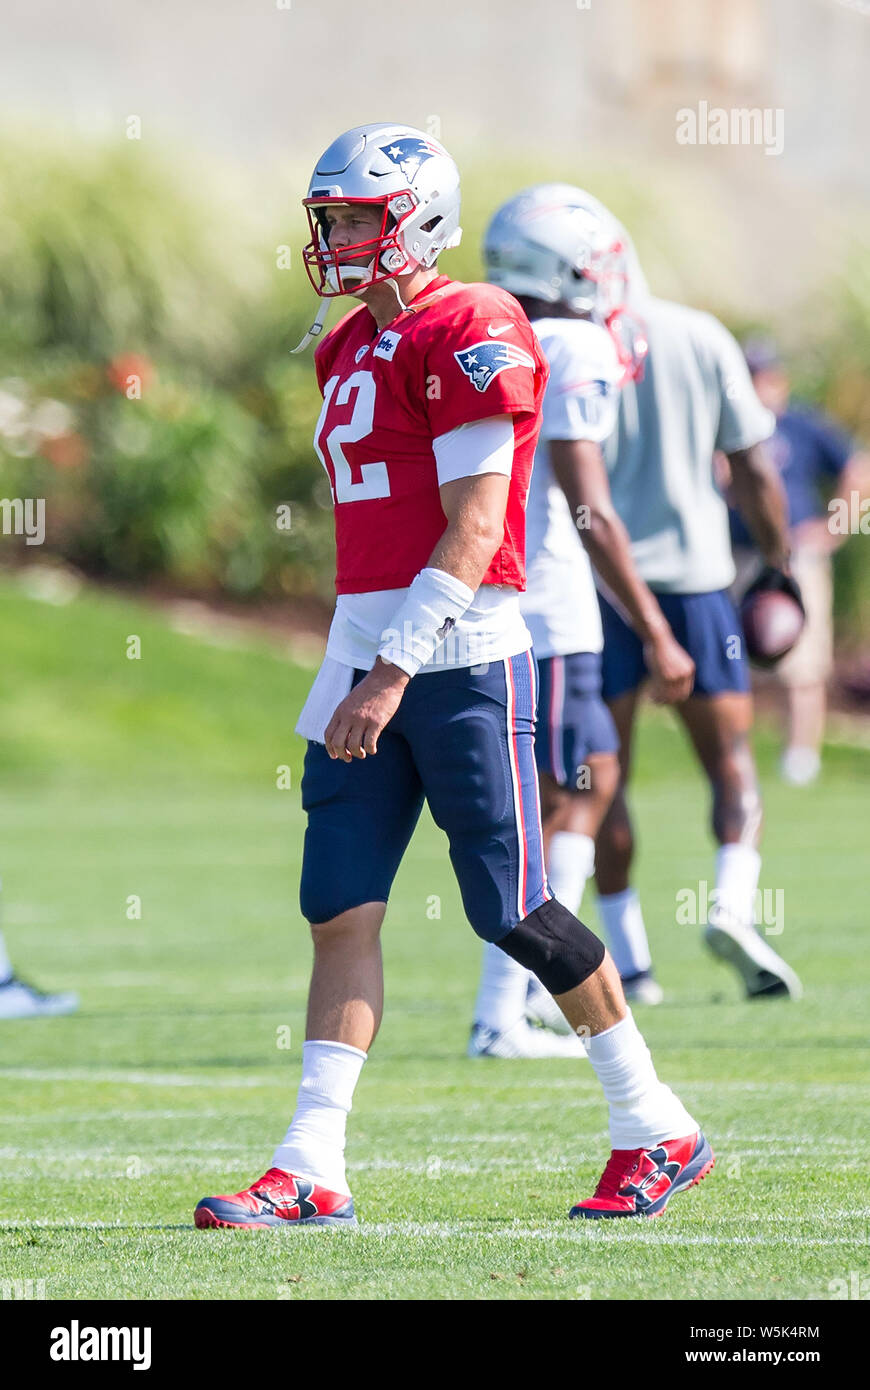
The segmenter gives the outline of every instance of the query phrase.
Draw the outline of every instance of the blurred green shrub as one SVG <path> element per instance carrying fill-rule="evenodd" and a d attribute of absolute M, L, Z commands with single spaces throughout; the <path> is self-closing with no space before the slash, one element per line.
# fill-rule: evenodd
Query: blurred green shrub
<path fill-rule="evenodd" d="M 264 271 L 244 239 L 240 216 L 230 223 L 202 178 L 193 186 L 183 172 L 161 162 L 134 140 L 111 146 L 49 145 L 35 137 L 0 141 L 0 360 L 29 362 L 38 356 L 61 354 L 82 362 L 106 361 L 119 353 L 136 350 L 212 374 L 231 373 L 236 359 L 238 325 L 247 307 L 263 290 Z"/>
<path fill-rule="evenodd" d="M 310 444 L 318 409 L 309 363 L 288 362 L 287 354 L 313 311 L 300 276 L 279 269 L 273 227 L 260 225 L 242 208 L 227 207 L 206 178 L 166 166 L 134 144 L 69 150 L 26 139 L 0 144 L 0 496 L 40 496 L 46 499 L 47 533 L 44 550 L 61 555 L 91 574 L 136 581 L 158 578 L 186 589 L 221 590 L 237 596 L 330 589 L 331 523 L 312 495 L 323 475 Z M 0 537 L 1 555 L 34 556 L 21 538 Z"/>

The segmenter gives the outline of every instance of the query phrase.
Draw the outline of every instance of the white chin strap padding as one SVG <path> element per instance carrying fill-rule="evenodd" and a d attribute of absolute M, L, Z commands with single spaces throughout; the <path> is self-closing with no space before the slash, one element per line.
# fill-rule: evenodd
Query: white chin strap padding
<path fill-rule="evenodd" d="M 365 265 L 347 264 L 341 264 L 339 277 L 339 268 L 331 264 L 325 271 L 326 282 L 331 290 L 350 292 L 364 285 L 370 281 L 374 265 L 374 259 Z"/>
<path fill-rule="evenodd" d="M 298 345 L 291 350 L 291 354 L 296 354 L 304 350 L 313 339 L 320 336 L 329 309 L 330 299 L 322 299 L 319 305 L 317 315 L 311 327 Z"/>

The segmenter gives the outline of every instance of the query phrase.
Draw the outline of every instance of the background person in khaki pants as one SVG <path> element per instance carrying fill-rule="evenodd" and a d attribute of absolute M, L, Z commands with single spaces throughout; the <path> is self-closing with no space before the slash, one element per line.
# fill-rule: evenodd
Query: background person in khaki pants
<path fill-rule="evenodd" d="M 777 428 L 766 446 L 781 475 L 790 509 L 791 571 L 801 588 L 807 616 L 806 627 L 797 645 L 771 674 L 755 672 L 756 678 L 771 679 L 784 696 L 785 744 L 781 761 L 782 779 L 794 785 L 809 785 L 818 776 L 826 713 L 827 687 L 833 664 L 833 582 L 831 558 L 846 536 L 829 526 L 828 501 L 835 496 L 848 500 L 852 491 L 862 495 L 867 486 L 868 456 L 857 453 L 845 433 L 817 411 L 790 403 L 790 379 L 774 344 L 760 340 L 747 343 L 745 353 L 757 396 L 777 416 Z M 737 511 L 731 510 L 731 535 L 737 574 L 733 591 L 740 597 L 761 569 L 761 560 Z"/>

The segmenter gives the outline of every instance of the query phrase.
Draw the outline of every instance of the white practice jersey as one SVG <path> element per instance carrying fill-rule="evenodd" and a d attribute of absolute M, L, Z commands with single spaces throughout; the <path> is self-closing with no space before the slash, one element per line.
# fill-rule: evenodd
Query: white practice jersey
<path fill-rule="evenodd" d="M 622 370 L 613 341 L 604 328 L 588 320 L 543 317 L 532 324 L 551 369 L 544 401 L 541 433 L 534 458 L 527 508 L 526 531 L 527 590 L 519 597 L 522 614 L 531 633 L 535 655 L 540 658 L 601 650 L 603 643 L 600 615 L 591 567 L 564 493 L 554 477 L 549 456 L 549 441 L 580 440 L 603 443 L 615 426 Z"/>

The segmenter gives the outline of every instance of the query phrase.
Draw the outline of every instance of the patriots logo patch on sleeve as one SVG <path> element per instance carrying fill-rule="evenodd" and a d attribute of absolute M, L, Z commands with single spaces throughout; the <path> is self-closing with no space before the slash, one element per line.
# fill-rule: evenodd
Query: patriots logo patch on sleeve
<path fill-rule="evenodd" d="M 397 166 L 408 181 L 412 182 L 422 164 L 436 153 L 423 139 L 415 137 L 403 137 L 381 147 L 382 152 Z"/>
<path fill-rule="evenodd" d="M 484 393 L 491 383 L 500 372 L 511 367 L 523 367 L 534 370 L 535 363 L 533 357 L 523 349 L 512 343 L 489 340 L 477 343 L 468 348 L 453 354 L 464 374 L 470 379 L 476 390 Z"/>

